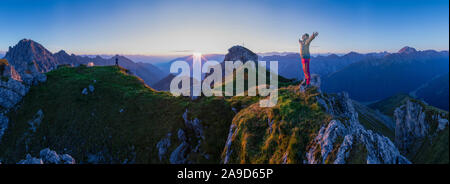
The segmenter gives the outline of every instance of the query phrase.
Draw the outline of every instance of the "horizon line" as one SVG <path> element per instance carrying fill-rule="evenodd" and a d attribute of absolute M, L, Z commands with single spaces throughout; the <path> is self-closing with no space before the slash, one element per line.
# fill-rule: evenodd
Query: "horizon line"
<path fill-rule="evenodd" d="M 127 56 L 134 56 L 159 57 L 180 56 L 184 56 L 191 55 L 195 52 L 183 54 L 137 54 L 115 53 L 76 53 L 70 52 L 70 54 L 65 50 L 63 51 L 67 52 L 70 56 L 72 54 L 80 56 L 112 56 L 116 55 Z M 329 52 L 311 53 L 311 55 L 329 55 L 334 54 L 338 55 L 343 54 L 347 54 L 353 52 L 361 54 L 380 53 L 396 53 L 399 51 L 377 51 L 361 52 L 355 51 L 351 50 L 353 51 L 341 52 Z M 274 53 L 273 55 L 282 54 L 298 54 L 298 52 L 286 51 L 269 51 L 267 52 L 255 52 L 255 54 L 259 55 L 263 54 Z M 446 51 L 450 51 L 447 49 L 425 49 L 423 50 L 416 50 L 418 51 L 422 51 L 433 50 L 439 52 Z M 226 55 L 226 53 L 200 53 L 203 55 Z M 1 51 L 0 49 L 0 54 L 6 54 L 7 51 Z M 54 54 L 64 49 L 62 49 L 56 52 L 49 51 L 53 54 Z"/>

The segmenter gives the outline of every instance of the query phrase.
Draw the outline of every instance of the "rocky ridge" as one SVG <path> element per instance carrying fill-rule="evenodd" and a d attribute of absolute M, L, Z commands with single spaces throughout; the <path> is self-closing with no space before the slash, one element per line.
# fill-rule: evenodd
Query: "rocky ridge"
<path fill-rule="evenodd" d="M 448 128 L 449 124 L 448 119 L 448 112 L 427 106 L 426 104 L 420 101 L 412 99 L 409 99 L 401 106 L 395 109 L 394 114 L 395 124 L 396 122 L 395 131 L 395 143 L 401 152 L 401 153 L 410 156 L 408 157 L 414 158 L 422 152 L 425 151 L 435 152 L 434 155 L 441 154 L 431 150 L 424 145 L 440 144 L 432 141 L 437 137 L 448 135 Z M 446 154 L 448 155 L 448 144 L 444 144 L 447 148 Z"/>
<path fill-rule="evenodd" d="M 394 143 L 388 138 L 382 135 L 366 129 L 359 123 L 358 114 L 355 110 L 352 102 L 346 93 L 340 93 L 335 96 L 329 96 L 321 95 L 316 98 L 326 112 L 330 114 L 334 117 L 327 126 L 322 126 L 312 145 L 306 155 L 307 160 L 304 162 L 312 164 L 323 163 L 346 164 L 352 150 L 359 146 L 360 152 L 368 154 L 364 159 L 367 164 L 406 164 L 411 162 L 401 155 Z M 330 157 L 332 151 L 337 151 L 334 159 Z M 340 137 L 341 142 L 338 142 Z M 335 145 L 341 145 L 338 147 Z"/>

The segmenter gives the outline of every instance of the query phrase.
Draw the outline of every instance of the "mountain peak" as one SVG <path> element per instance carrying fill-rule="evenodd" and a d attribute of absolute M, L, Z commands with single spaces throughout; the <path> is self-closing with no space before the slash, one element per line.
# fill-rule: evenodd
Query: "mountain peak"
<path fill-rule="evenodd" d="M 242 46 L 237 45 L 235 46 L 234 46 L 229 49 L 228 48 L 228 52 L 225 56 L 224 62 L 225 61 L 235 61 L 239 60 L 243 62 L 250 61 L 248 60 L 257 61 L 259 56 L 252 51 Z"/>
<path fill-rule="evenodd" d="M 30 39 L 22 39 L 14 46 L 9 48 L 8 53 L 7 51 L 6 55 L 11 54 L 14 52 L 20 51 L 20 52 L 24 53 L 33 54 L 31 55 L 42 54 L 51 55 L 51 52 L 49 51 L 44 47 L 40 44 Z M 24 51 L 29 51 L 27 52 L 22 52 Z"/>
<path fill-rule="evenodd" d="M 63 55 L 68 55 L 68 54 L 65 50 L 61 50 L 58 52 L 54 54 Z"/>
<path fill-rule="evenodd" d="M 21 40 L 20 39 L 19 44 L 22 43 L 30 43 L 35 42 L 33 40 L 24 38 L 24 39 Z"/>
<path fill-rule="evenodd" d="M 20 77 L 20 80 L 24 81 L 27 84 L 36 84 L 37 81 L 41 82 L 44 81 L 45 75 L 41 73 L 50 71 L 58 65 L 54 58 L 52 53 L 40 44 L 30 39 L 22 39 L 14 46 L 9 48 L 8 52 L 5 55 L 5 57 Z"/>
<path fill-rule="evenodd" d="M 414 48 L 407 46 L 406 46 L 404 47 L 397 52 L 399 53 L 403 53 L 408 54 L 413 53 L 418 51 Z"/>

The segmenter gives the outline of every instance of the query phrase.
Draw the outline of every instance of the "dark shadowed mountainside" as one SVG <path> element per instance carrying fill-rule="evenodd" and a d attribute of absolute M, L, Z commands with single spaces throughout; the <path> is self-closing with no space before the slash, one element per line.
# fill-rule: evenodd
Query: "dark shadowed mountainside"
<path fill-rule="evenodd" d="M 416 94 L 418 98 L 422 99 L 431 105 L 448 111 L 449 109 L 449 75 L 448 73 L 436 78 L 429 82 L 422 88 L 417 91 Z"/>

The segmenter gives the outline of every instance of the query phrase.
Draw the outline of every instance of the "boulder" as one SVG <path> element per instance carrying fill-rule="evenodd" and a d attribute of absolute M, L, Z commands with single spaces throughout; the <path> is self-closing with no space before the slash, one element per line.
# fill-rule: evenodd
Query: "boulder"
<path fill-rule="evenodd" d="M 20 160 L 17 164 L 44 164 L 42 160 L 43 159 L 33 157 L 32 158 L 30 154 L 27 154 L 25 159 L 24 160 Z"/>
<path fill-rule="evenodd" d="M 40 158 L 33 157 L 29 154 L 27 154 L 25 159 L 19 161 L 17 164 L 75 164 L 75 159 L 71 156 L 67 154 L 59 155 L 58 156 L 57 152 L 47 148 L 41 150 L 39 156 Z"/>
<path fill-rule="evenodd" d="M 91 93 L 94 92 L 94 88 L 95 89 L 93 85 L 89 85 L 88 88 Z"/>
<path fill-rule="evenodd" d="M 0 80 L 0 108 L 9 109 L 11 108 L 19 102 L 20 102 L 23 97 L 28 91 L 29 89 L 30 88 L 24 85 L 19 81 L 10 78 L 6 81 Z"/>
<path fill-rule="evenodd" d="M 87 95 L 88 93 L 88 92 L 87 88 L 84 88 L 81 93 L 84 95 Z"/>
<path fill-rule="evenodd" d="M 40 125 L 44 117 L 43 111 L 40 108 L 40 111 L 39 109 L 35 115 L 34 115 L 32 120 L 28 121 L 28 123 L 30 126 L 30 128 L 32 132 L 36 132 L 37 129 Z"/>
<path fill-rule="evenodd" d="M 316 74 L 312 74 L 311 77 L 310 82 L 310 86 L 307 86 L 306 84 L 306 80 L 302 80 L 299 86 L 300 93 L 301 92 L 305 92 L 306 89 L 310 87 L 314 87 L 318 89 L 320 92 L 321 81 L 320 76 Z"/>
<path fill-rule="evenodd" d="M 61 160 L 61 163 L 64 164 L 74 164 L 76 163 L 74 158 L 68 154 L 64 154 L 60 156 Z"/>

